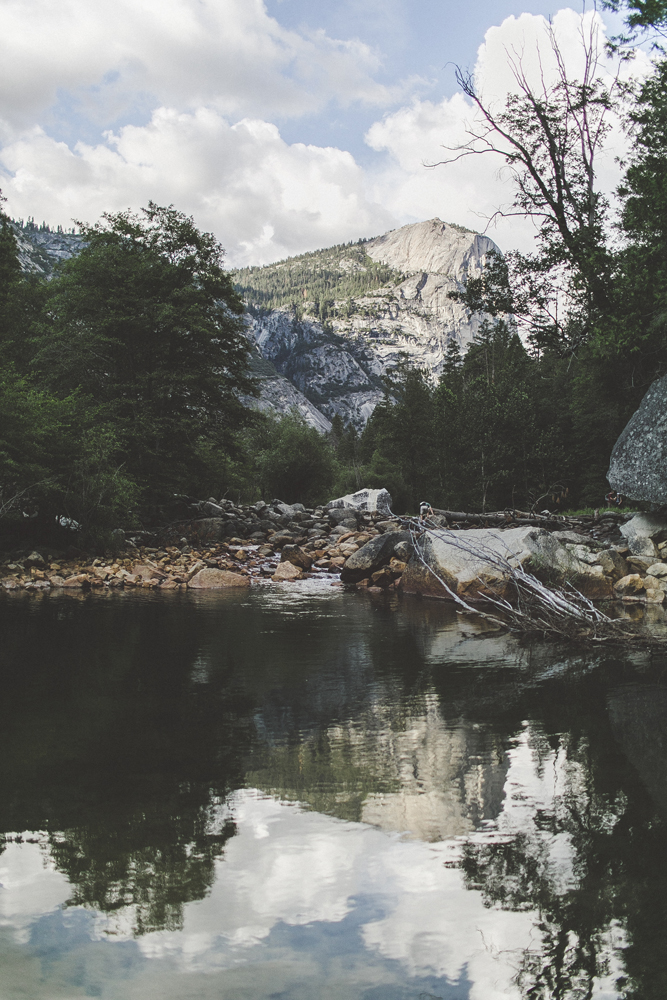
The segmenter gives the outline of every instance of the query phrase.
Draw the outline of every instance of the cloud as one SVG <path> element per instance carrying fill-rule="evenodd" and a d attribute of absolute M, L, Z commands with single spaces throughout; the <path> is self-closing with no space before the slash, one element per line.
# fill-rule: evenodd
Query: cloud
<path fill-rule="evenodd" d="M 6 147 L 1 157 L 9 176 L 3 184 L 12 214 L 55 222 L 74 218 L 92 222 L 104 211 L 146 204 L 150 198 L 162 204 L 171 203 L 195 217 L 199 226 L 216 233 L 228 251 L 230 264 L 264 262 L 392 228 L 397 219 L 367 196 L 364 173 L 349 153 L 335 148 L 285 143 L 275 125 L 259 120 L 245 119 L 232 126 L 218 111 L 203 107 L 190 114 L 160 107 L 146 126 L 127 126 L 98 145 L 77 144 L 73 150 L 36 129 Z"/>
<path fill-rule="evenodd" d="M 428 169 L 464 140 L 476 112 L 462 93 L 438 102 L 416 99 L 407 104 L 404 92 L 375 82 L 382 57 L 359 40 L 336 41 L 324 32 L 289 31 L 268 15 L 262 0 L 101 0 L 64 0 L 56 7 L 47 0 L 7 0 L 2 9 L 6 56 L 0 66 L 0 113 L 5 115 L 5 144 L 0 156 L 0 180 L 12 215 L 67 225 L 72 217 L 92 222 L 103 212 L 145 205 L 149 199 L 185 210 L 203 228 L 213 231 L 227 249 L 229 264 L 263 263 L 436 216 L 481 231 L 497 209 L 511 206 L 513 191 L 500 157 L 479 156 Z M 486 98 L 499 101 L 516 86 L 507 58 L 520 59 L 533 80 L 541 70 L 548 80 L 554 71 L 545 18 L 523 13 L 489 29 L 479 50 L 474 79 Z M 391 106 L 401 91 L 404 104 L 374 123 L 365 135 L 372 159 L 363 166 L 345 149 L 285 141 L 272 118 L 309 113 L 333 100 Z M 101 137 L 69 144 L 54 140 L 45 126 L 47 111 L 64 91 L 108 123 L 123 112 L 126 116 Z M 599 73 L 608 78 L 612 68 L 601 48 L 605 37 L 599 15 L 562 10 L 553 19 L 553 28 L 571 73 L 579 70 L 582 31 L 597 30 L 601 53 Z M 612 194 L 621 175 L 617 160 L 625 151 L 627 141 L 617 118 L 598 166 L 602 190 Z M 503 248 L 532 249 L 535 231 L 530 221 L 502 220 L 487 233 Z M 643 54 L 624 72 L 642 75 L 649 71 L 649 59 Z M 130 125 L 128 108 L 143 104 L 147 113 Z"/>
<path fill-rule="evenodd" d="M 484 228 L 497 210 L 510 208 L 514 192 L 502 157 L 493 154 L 473 155 L 429 169 L 427 165 L 452 158 L 456 149 L 467 140 L 467 130 L 479 123 L 479 114 L 465 95 L 459 93 L 438 103 L 417 100 L 377 121 L 367 132 L 366 141 L 372 149 L 387 156 L 387 162 L 373 173 L 372 196 L 402 220 L 417 220 L 434 215 L 476 229 Z M 474 71 L 475 86 L 486 102 L 501 106 L 508 94 L 519 89 L 511 64 L 523 72 L 533 87 L 556 80 L 556 62 L 549 39 L 549 23 L 541 16 L 522 14 L 487 30 Z M 598 76 L 609 85 L 616 69 L 604 52 L 604 26 L 597 12 L 581 15 L 565 8 L 555 16 L 551 25 L 571 78 L 581 74 L 583 66 L 583 38 L 593 37 L 599 55 Z M 612 116 L 610 133 L 598 161 L 599 188 L 611 197 L 622 175 L 618 160 L 628 147 L 619 116 Z M 496 220 L 488 233 L 504 250 L 514 246 L 526 251 L 532 249 L 535 231 L 531 221 L 516 218 Z M 640 52 L 634 62 L 625 66 L 622 74 L 643 77 L 650 71 L 650 61 Z"/>
<path fill-rule="evenodd" d="M 373 79 L 381 64 L 380 54 L 358 39 L 336 40 L 321 30 L 307 33 L 287 30 L 267 13 L 263 0 L 98 0 L 94 3 L 85 0 L 5 0 L 0 18 L 4 54 L 0 67 L 0 117 L 8 131 L 30 127 L 67 93 L 82 110 L 101 121 L 112 121 L 139 101 L 153 107 L 164 104 L 183 110 L 209 105 L 228 115 L 269 117 L 313 113 L 332 99 L 344 107 L 354 101 L 386 107 L 405 94 L 401 84 L 389 88 Z"/>

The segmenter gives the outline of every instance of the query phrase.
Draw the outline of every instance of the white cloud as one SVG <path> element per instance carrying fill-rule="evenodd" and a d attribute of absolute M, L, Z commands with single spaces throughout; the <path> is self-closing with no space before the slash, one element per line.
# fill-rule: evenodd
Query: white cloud
<path fill-rule="evenodd" d="M 417 100 L 371 126 L 365 140 L 374 150 L 388 154 L 388 164 L 376 172 L 372 189 L 374 197 L 401 219 L 417 220 L 434 215 L 476 229 L 483 228 L 497 210 L 510 208 L 514 191 L 500 155 L 473 155 L 428 170 L 426 166 L 455 156 L 452 152 L 467 139 L 466 129 L 478 122 L 476 110 L 468 99 L 459 93 L 438 103 Z M 474 73 L 476 87 L 487 102 L 502 103 L 507 93 L 518 90 L 511 63 L 520 66 L 532 86 L 539 87 L 541 75 L 547 85 L 555 80 L 556 66 L 548 35 L 548 22 L 542 17 L 526 14 L 506 19 L 500 26 L 490 28 L 480 49 Z M 599 78 L 610 84 L 615 68 L 604 52 L 604 24 L 594 11 L 583 16 L 565 8 L 553 18 L 553 31 L 571 77 L 582 74 L 583 39 L 592 33 L 599 51 Z M 610 119 L 612 128 L 597 165 L 600 188 L 611 197 L 621 177 L 617 159 L 626 150 L 626 139 L 618 117 Z M 515 246 L 527 251 L 533 246 L 534 226 L 524 219 L 497 219 L 488 233 L 504 250 Z M 636 60 L 624 68 L 624 75 L 645 76 L 651 67 L 646 55 L 640 52 Z"/>
<path fill-rule="evenodd" d="M 275 125 L 248 118 L 232 126 L 216 110 L 201 108 L 191 114 L 160 107 L 146 126 L 128 126 L 108 136 L 106 143 L 93 146 L 80 143 L 72 150 L 36 129 L 6 147 L 1 156 L 9 175 L 3 186 L 15 217 L 34 216 L 54 223 L 75 218 L 93 222 L 104 211 L 145 204 L 151 198 L 161 204 L 172 203 L 195 217 L 199 225 L 216 233 L 228 251 L 230 263 L 263 262 L 342 241 L 362 234 L 373 235 L 395 226 L 396 218 L 366 196 L 364 173 L 349 153 L 337 149 L 285 143 Z"/>
<path fill-rule="evenodd" d="M 150 200 L 173 204 L 194 216 L 198 226 L 214 231 L 228 251 L 230 264 L 261 263 L 338 242 L 378 234 L 403 223 L 437 216 L 482 231 L 497 208 L 511 205 L 513 191 L 499 157 L 470 157 L 453 164 L 426 169 L 448 154 L 443 147 L 459 145 L 475 112 L 461 93 L 439 102 L 416 99 L 376 122 L 367 132 L 367 143 L 378 155 L 375 163 L 363 168 L 349 152 L 336 148 L 285 142 L 270 116 L 307 113 L 331 100 L 373 102 L 388 107 L 398 94 L 374 82 L 381 58 L 359 40 L 337 41 L 321 31 L 309 34 L 286 30 L 268 15 L 262 0 L 104 0 L 91 5 L 87 0 L 9 0 L 2 11 L 6 55 L 0 67 L 0 115 L 5 114 L 5 145 L 0 155 L 0 180 L 11 214 L 66 225 L 72 217 L 94 222 L 103 211 L 137 207 Z M 527 74 L 538 72 L 537 47 L 542 51 L 542 68 L 548 79 L 553 71 L 545 18 L 524 14 L 487 30 L 475 70 L 477 84 L 488 98 L 500 100 L 514 85 L 507 53 L 522 57 Z M 144 124 L 126 124 L 106 133 L 103 141 L 67 143 L 54 141 L 43 127 L 44 115 L 62 90 L 90 102 L 90 114 L 113 116 L 133 100 L 154 109 Z M 554 31 L 573 74 L 581 57 L 581 31 L 596 25 L 603 43 L 602 24 L 597 14 L 580 15 L 565 9 L 554 17 Z M 602 190 L 612 193 L 620 177 L 616 159 L 625 149 L 625 137 L 617 121 L 599 165 Z M 534 230 L 529 222 L 510 218 L 488 232 L 502 248 L 531 248 Z M 641 75 L 650 65 L 643 54 L 631 70 Z M 610 68 L 603 53 L 599 70 L 604 77 Z"/>
<path fill-rule="evenodd" d="M 293 115 L 316 111 L 332 98 L 343 105 L 356 101 L 385 107 L 403 94 L 402 86 L 386 87 L 373 78 L 380 66 L 380 55 L 358 39 L 337 40 L 320 31 L 307 34 L 287 30 L 267 14 L 263 0 L 98 0 L 94 3 L 83 0 L 9 0 L 2 5 L 0 29 L 3 39 L 3 57 L 0 69 L 0 115 L 7 129 L 26 128 L 53 106 L 64 91 L 99 121 L 114 121 L 124 108 L 147 101 L 188 110 L 204 104 L 231 115 Z"/>

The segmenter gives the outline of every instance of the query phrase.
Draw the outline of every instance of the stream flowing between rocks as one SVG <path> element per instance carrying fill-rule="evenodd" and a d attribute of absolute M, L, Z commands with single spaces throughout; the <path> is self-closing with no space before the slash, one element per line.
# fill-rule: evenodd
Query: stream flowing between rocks
<path fill-rule="evenodd" d="M 525 646 L 459 616 L 450 604 L 344 591 L 314 579 L 288 584 L 225 592 L 5 594 L 0 598 L 2 695 L 0 774 L 0 997 L 4 1000 L 71 1000 L 83 996 L 115 1000 L 428 1000 L 631 998 L 665 1000 L 667 978 L 667 663 L 643 653 L 579 653 L 544 645 Z"/>

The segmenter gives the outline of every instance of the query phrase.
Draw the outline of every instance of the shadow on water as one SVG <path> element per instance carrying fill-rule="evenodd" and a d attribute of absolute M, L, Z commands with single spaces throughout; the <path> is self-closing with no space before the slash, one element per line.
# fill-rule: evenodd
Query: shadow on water
<path fill-rule="evenodd" d="M 236 831 L 233 792 L 247 787 L 325 815 L 434 844 L 457 838 L 461 850 L 455 861 L 469 890 L 480 894 L 488 908 L 535 915 L 532 942 L 516 960 L 516 995 L 543 999 L 592 997 L 595 982 L 610 976 L 616 985 L 605 995 L 650 1000 L 667 997 L 667 685 L 664 663 L 644 657 L 603 656 L 521 645 L 459 619 L 451 607 L 426 602 L 374 600 L 368 595 L 275 588 L 242 594 L 7 597 L 2 603 L 0 770 L 0 834 L 7 839 L 18 831 L 40 831 L 45 852 L 71 885 L 70 904 L 103 913 L 130 911 L 135 936 L 181 928 L 185 904 L 206 898 Z M 445 980 L 423 980 L 421 992 L 444 990 Z M 463 978 L 447 995 L 469 996 Z"/>

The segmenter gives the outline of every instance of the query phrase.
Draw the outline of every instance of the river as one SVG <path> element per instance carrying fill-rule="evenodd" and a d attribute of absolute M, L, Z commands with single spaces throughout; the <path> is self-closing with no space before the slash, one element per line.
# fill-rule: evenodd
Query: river
<path fill-rule="evenodd" d="M 234 593 L 6 595 L 0 600 L 2 693 L 0 739 L 0 1000 L 315 1000 L 504 1000 L 663 999 L 667 994 L 667 676 L 665 660 L 643 654 L 576 653 L 544 645 L 525 646 L 461 616 L 449 604 L 345 592 L 326 582 L 307 581 Z"/>

